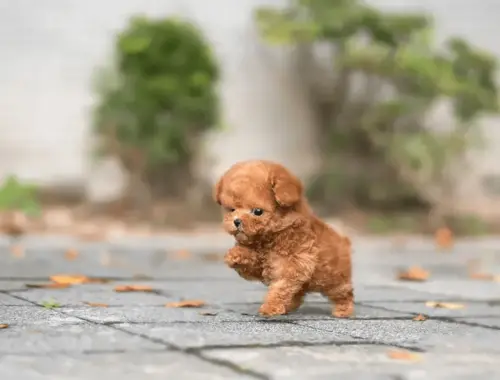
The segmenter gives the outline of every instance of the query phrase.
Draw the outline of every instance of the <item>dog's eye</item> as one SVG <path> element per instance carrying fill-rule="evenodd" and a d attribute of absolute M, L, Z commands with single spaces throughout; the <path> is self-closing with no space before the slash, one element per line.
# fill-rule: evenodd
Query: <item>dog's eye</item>
<path fill-rule="evenodd" d="M 231 213 L 235 211 L 235 209 L 233 208 L 226 208 L 226 211 Z"/>
<path fill-rule="evenodd" d="M 255 208 L 251 210 L 251 213 L 257 216 L 261 216 L 262 215 L 264 211 L 262 209 L 258 208 Z"/>

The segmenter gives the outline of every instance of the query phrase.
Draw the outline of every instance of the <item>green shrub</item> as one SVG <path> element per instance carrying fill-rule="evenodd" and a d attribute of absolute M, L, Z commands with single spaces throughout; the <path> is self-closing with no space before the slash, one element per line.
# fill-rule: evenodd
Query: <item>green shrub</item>
<path fill-rule="evenodd" d="M 36 216 L 40 214 L 40 205 L 37 198 L 37 188 L 33 185 L 20 182 L 15 175 L 11 175 L 6 178 L 0 186 L 0 211 L 19 211 L 30 216 Z"/>
<path fill-rule="evenodd" d="M 434 45 L 432 20 L 426 14 L 382 12 L 358 0 L 294 0 L 286 9 L 260 8 L 255 16 L 261 32 L 267 41 L 274 44 L 289 44 L 299 46 L 307 60 L 311 57 L 311 46 L 319 42 L 330 46 L 335 53 L 331 66 L 336 78 L 331 87 L 333 96 L 324 98 L 311 91 L 320 118 L 319 131 L 325 160 L 322 171 L 311 185 L 311 194 L 325 203 L 348 200 L 370 206 L 391 207 L 419 203 L 439 210 L 438 214 L 446 213 L 452 199 L 455 182 L 464 169 L 464 156 L 469 149 L 479 146 L 480 136 L 476 121 L 485 113 L 497 113 L 499 108 L 497 87 L 494 80 L 497 64 L 493 56 L 458 38 L 450 38 L 441 49 Z M 444 99 L 450 102 L 455 118 L 455 125 L 449 130 L 438 132 L 427 127 L 424 119 L 437 102 Z M 360 76 L 365 79 L 357 92 L 354 97 L 353 76 Z"/>
<path fill-rule="evenodd" d="M 219 76 L 219 69 L 210 47 L 198 29 L 190 23 L 171 18 L 155 20 L 142 17 L 134 17 L 126 29 L 117 36 L 115 47 L 115 60 L 110 68 L 100 71 L 96 90 L 99 96 L 99 102 L 95 110 L 94 126 L 97 136 L 101 137 L 100 152 L 118 156 L 126 167 L 136 178 L 140 177 L 149 186 L 154 186 L 156 181 L 168 181 L 167 188 L 177 188 L 179 194 L 186 190 L 177 182 L 191 178 L 190 164 L 199 146 L 199 139 L 205 131 L 217 127 L 218 115 L 218 99 L 216 89 Z"/>

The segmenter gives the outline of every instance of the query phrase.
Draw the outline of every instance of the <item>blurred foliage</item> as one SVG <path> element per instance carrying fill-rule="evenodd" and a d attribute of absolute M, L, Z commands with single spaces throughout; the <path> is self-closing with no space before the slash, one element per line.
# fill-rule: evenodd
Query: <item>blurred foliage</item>
<path fill-rule="evenodd" d="M 329 97 L 315 96 L 314 88 L 310 88 L 321 121 L 319 135 L 326 158 L 322 171 L 311 185 L 310 195 L 324 204 L 352 201 L 356 204 L 381 208 L 417 205 L 440 209 L 441 214 L 450 198 L 457 172 L 464 171 L 464 154 L 471 148 L 479 146 L 481 136 L 476 122 L 483 114 L 499 112 L 498 92 L 494 79 L 497 63 L 493 56 L 477 48 L 461 38 L 450 38 L 440 49 L 434 45 L 432 20 L 425 14 L 384 12 L 357 0 L 295 0 L 285 9 L 262 8 L 257 11 L 256 20 L 262 34 L 269 43 L 295 45 L 309 60 L 316 59 L 310 46 L 326 45 L 333 51 L 331 66 L 334 76 Z M 440 131 L 428 127 L 426 118 L 437 102 L 449 102 L 455 118 L 453 127 Z"/>
<path fill-rule="evenodd" d="M 219 76 L 219 69 L 211 49 L 199 30 L 192 24 L 173 18 L 155 20 L 136 16 L 117 37 L 115 47 L 115 60 L 111 66 L 100 69 L 96 78 L 96 90 L 99 100 L 94 115 L 95 132 L 100 139 L 99 153 L 118 156 L 126 168 L 136 177 L 140 177 L 146 186 L 153 187 L 155 179 L 167 181 L 166 187 L 180 189 L 176 182 L 182 182 L 180 175 L 187 180 L 191 177 L 190 165 L 200 145 L 200 138 L 203 133 L 218 126 L 218 99 L 216 89 Z"/>
<path fill-rule="evenodd" d="M 18 180 L 16 176 L 12 175 L 7 177 L 0 187 L 0 211 L 19 211 L 29 216 L 39 216 L 41 209 L 37 196 L 37 189 L 34 185 L 23 183 Z"/>

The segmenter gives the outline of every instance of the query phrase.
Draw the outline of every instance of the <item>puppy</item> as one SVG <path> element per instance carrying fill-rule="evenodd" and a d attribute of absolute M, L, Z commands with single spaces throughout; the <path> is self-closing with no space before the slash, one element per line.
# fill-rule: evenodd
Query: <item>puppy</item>
<path fill-rule="evenodd" d="M 332 314 L 336 317 L 350 317 L 354 311 L 351 269 L 351 243 L 349 238 L 340 235 L 313 214 L 303 194 L 303 187 L 299 179 L 278 163 L 262 160 L 250 160 L 236 163 L 218 181 L 214 189 L 214 199 L 224 208 L 223 225 L 225 230 L 235 238 L 235 245 L 225 254 L 225 263 L 237 271 L 240 276 L 251 281 L 260 281 L 268 286 L 268 292 L 258 312 L 264 316 L 284 315 L 299 308 L 307 292 L 318 292 L 326 296 L 334 304 Z"/>

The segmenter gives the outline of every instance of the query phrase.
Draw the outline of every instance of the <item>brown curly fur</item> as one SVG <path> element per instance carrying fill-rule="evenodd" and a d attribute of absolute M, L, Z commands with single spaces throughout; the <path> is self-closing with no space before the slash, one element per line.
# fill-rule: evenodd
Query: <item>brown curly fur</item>
<path fill-rule="evenodd" d="M 286 314 L 299 308 L 307 292 L 319 292 L 327 297 L 334 305 L 332 313 L 335 317 L 350 317 L 354 311 L 351 272 L 351 244 L 350 239 L 339 234 L 313 214 L 303 194 L 303 187 L 299 179 L 278 163 L 262 160 L 251 160 L 235 163 L 221 178 L 214 188 L 214 198 L 224 209 L 223 223 L 225 230 L 236 239 L 235 246 L 229 250 L 225 256 L 226 264 L 237 271 L 240 276 L 251 281 L 260 281 L 268 286 L 268 292 L 259 311 L 260 315 L 269 316 Z M 258 208 L 264 211 L 259 217 L 251 211 Z M 237 228 L 234 223 L 234 219 L 240 219 L 242 224 Z"/>

